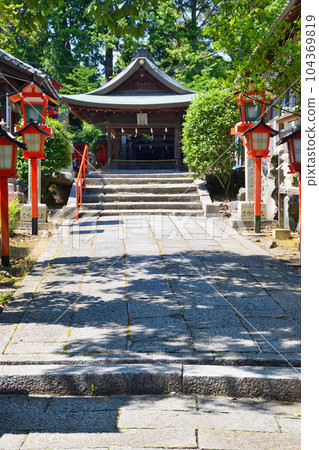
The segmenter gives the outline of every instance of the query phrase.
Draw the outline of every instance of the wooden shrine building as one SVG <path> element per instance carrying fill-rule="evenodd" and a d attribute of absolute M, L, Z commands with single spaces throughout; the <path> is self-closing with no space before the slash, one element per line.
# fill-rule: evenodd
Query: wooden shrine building
<path fill-rule="evenodd" d="M 158 68 L 146 49 L 139 49 L 129 65 L 120 73 L 101 87 L 87 94 L 75 95 L 63 95 L 61 99 L 75 116 L 99 128 L 107 137 L 108 156 L 106 169 L 167 169 L 181 169 L 182 165 L 181 144 L 181 127 L 184 114 L 196 93 L 182 85 Z"/>

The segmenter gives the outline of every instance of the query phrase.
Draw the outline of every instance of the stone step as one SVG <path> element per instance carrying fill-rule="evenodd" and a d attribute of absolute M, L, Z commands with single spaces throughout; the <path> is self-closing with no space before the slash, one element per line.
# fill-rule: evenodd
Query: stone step
<path fill-rule="evenodd" d="M 95 173 L 97 172 L 87 174 L 87 177 L 92 178 L 150 178 L 148 177 L 156 178 L 193 178 L 193 174 L 188 172 L 174 172 L 176 171 L 168 172 L 152 172 L 148 171 L 142 172 L 135 171 L 133 172 L 112 172 L 114 173 L 109 172 Z"/>
<path fill-rule="evenodd" d="M 149 177 L 151 176 L 145 177 L 129 177 L 125 178 L 115 177 L 110 177 L 87 177 L 86 180 L 87 185 L 108 185 L 106 184 L 115 185 L 113 184 L 119 185 L 119 184 L 123 185 L 128 184 L 126 185 L 139 184 L 186 184 L 184 185 L 191 184 L 195 181 L 191 178 L 181 177 L 176 177 L 172 178 L 168 177 Z"/>
<path fill-rule="evenodd" d="M 135 184 L 125 185 L 113 184 L 109 185 L 105 183 L 103 186 L 93 185 L 87 185 L 86 192 L 88 194 L 111 194 L 115 193 L 128 194 L 138 193 L 161 194 L 168 194 L 197 193 L 197 188 L 195 184 L 141 184 L 137 185 Z"/>
<path fill-rule="evenodd" d="M 83 203 L 112 203 L 117 202 L 121 203 L 126 202 L 137 202 L 135 203 L 147 202 L 200 202 L 199 195 L 195 193 L 189 194 L 155 194 L 149 193 L 145 194 L 133 193 L 118 193 L 107 194 L 98 194 L 100 195 L 92 194 L 83 194 Z"/>
<path fill-rule="evenodd" d="M 301 376 L 293 367 L 257 367 L 243 366 L 239 367 L 218 365 L 154 364 L 126 364 L 118 365 L 94 364 L 90 364 L 56 365 L 52 364 L 26 365 L 21 364 L 0 366 L 0 393 L 5 394 L 50 395 L 55 394 L 59 396 L 68 395 L 80 395 L 85 396 L 92 395 L 92 384 L 96 395 L 118 395 L 165 394 L 172 392 L 189 395 L 222 395 L 233 397 L 257 397 L 272 400 L 280 400 L 285 399 L 290 402 L 299 402 L 301 394 Z"/>
<path fill-rule="evenodd" d="M 207 202 L 208 194 L 206 189 L 203 196 L 203 190 L 195 179 L 187 172 L 173 172 L 136 172 L 93 173 L 88 175 L 86 190 L 83 194 L 83 206 L 80 215 L 91 215 L 95 216 L 104 215 L 142 215 L 146 214 L 173 215 L 189 215 L 202 216 L 207 213 Z M 64 214 L 68 214 L 69 209 L 75 208 L 75 185 L 73 185 L 72 192 Z"/>
<path fill-rule="evenodd" d="M 146 210 L 153 209 L 162 210 L 166 209 L 173 210 L 185 209 L 196 210 L 202 210 L 202 204 L 199 202 L 117 202 L 119 203 L 114 202 L 110 203 L 87 203 L 83 204 L 84 208 L 94 210 L 94 209 L 105 210 L 111 209 L 114 210 L 122 210 L 141 209 Z"/>
<path fill-rule="evenodd" d="M 116 216 L 120 215 L 124 216 L 137 215 L 141 216 L 148 215 L 162 215 L 169 216 L 167 215 L 186 216 L 193 216 L 202 217 L 204 214 L 202 210 L 190 209 L 148 209 L 150 210 L 142 209 L 116 209 L 118 210 L 112 209 L 107 210 L 97 209 L 87 209 L 86 210 L 84 206 L 79 212 L 79 217 L 88 216 Z"/>

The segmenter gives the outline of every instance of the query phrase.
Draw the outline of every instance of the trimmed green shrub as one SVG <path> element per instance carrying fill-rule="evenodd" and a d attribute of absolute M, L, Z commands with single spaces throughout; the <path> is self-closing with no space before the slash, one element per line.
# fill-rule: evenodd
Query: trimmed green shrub
<path fill-rule="evenodd" d="M 234 143 L 234 138 L 231 134 L 231 129 L 238 120 L 238 112 L 236 99 L 225 101 L 229 94 L 219 86 L 197 96 L 188 109 L 185 118 L 182 135 L 182 140 L 184 157 L 184 161 L 187 165 L 190 171 L 194 171 L 197 176 L 203 178 L 207 175 L 214 175 L 218 180 L 227 194 L 229 187 L 231 171 L 235 163 L 236 155 L 240 149 L 240 146 Z"/>

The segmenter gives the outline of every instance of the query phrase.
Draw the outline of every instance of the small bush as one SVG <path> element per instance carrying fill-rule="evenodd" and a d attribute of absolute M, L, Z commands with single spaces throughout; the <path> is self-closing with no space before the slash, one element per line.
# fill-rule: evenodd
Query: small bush
<path fill-rule="evenodd" d="M 20 221 L 20 217 L 19 213 L 22 208 L 23 207 L 19 205 L 19 201 L 20 200 L 16 199 L 9 202 L 9 233 L 10 237 L 12 237 Z"/>
<path fill-rule="evenodd" d="M 9 236 L 12 237 L 20 221 L 20 215 L 19 217 L 20 210 L 23 208 L 19 205 L 19 201 L 20 200 L 16 199 L 9 202 L 8 211 L 9 209 Z"/>

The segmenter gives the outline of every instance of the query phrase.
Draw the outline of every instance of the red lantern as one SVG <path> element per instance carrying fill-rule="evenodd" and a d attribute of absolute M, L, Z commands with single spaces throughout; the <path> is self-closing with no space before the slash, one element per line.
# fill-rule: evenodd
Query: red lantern
<path fill-rule="evenodd" d="M 288 149 L 289 164 L 288 167 L 290 171 L 289 173 L 297 173 L 299 176 L 299 227 L 300 241 L 301 239 L 301 128 L 300 126 L 286 130 L 281 131 L 280 134 L 281 139 L 277 142 L 277 146 L 282 144 L 287 143 Z"/>
<path fill-rule="evenodd" d="M 231 128 L 231 135 L 239 135 L 250 128 L 253 123 L 259 121 L 264 114 L 265 110 L 265 99 L 266 91 L 257 94 L 252 90 L 250 90 L 246 93 L 239 92 L 235 94 L 237 98 L 238 108 L 239 110 L 240 122 L 236 124 L 235 128 Z M 245 146 L 245 142 L 243 138 L 244 144 Z"/>
<path fill-rule="evenodd" d="M 240 122 L 244 123 L 248 122 L 249 123 L 255 122 L 260 119 L 263 115 L 265 111 L 265 93 L 257 94 L 250 90 L 247 94 L 241 93 L 237 93 L 236 96 L 238 100 L 238 104 L 240 117 Z"/>
<path fill-rule="evenodd" d="M 1 204 L 0 208 L 1 216 L 1 258 L 3 266 L 9 266 L 9 222 L 8 199 L 8 178 L 16 178 L 17 176 L 16 162 L 17 158 L 17 146 L 24 148 L 26 145 L 14 139 L 12 135 L 6 131 L 2 124 L 5 125 L 3 122 L 0 126 L 0 192 Z"/>
<path fill-rule="evenodd" d="M 24 86 L 20 91 L 13 94 L 8 97 L 13 103 L 21 102 L 21 105 L 23 114 L 24 124 L 31 123 L 31 121 L 44 125 L 49 103 L 52 104 L 57 105 L 56 100 L 52 98 L 49 94 L 45 93 L 41 87 L 34 80 Z"/>
<path fill-rule="evenodd" d="M 247 148 L 247 154 L 249 158 L 261 157 L 265 157 L 269 156 L 269 147 L 270 137 L 277 136 L 278 132 L 270 127 L 265 123 L 262 117 L 257 123 L 244 132 L 243 132 L 241 136 L 244 137 Z"/>
<path fill-rule="evenodd" d="M 16 126 L 14 135 L 22 135 L 23 141 L 26 145 L 26 148 L 23 153 L 24 154 L 24 158 L 28 159 L 32 158 L 45 159 L 45 154 L 44 150 L 45 140 L 49 137 L 54 137 L 51 129 L 44 125 L 39 125 L 31 119 L 30 123 L 25 126 L 17 127 Z"/>
<path fill-rule="evenodd" d="M 278 134 L 278 132 L 267 125 L 262 117 L 257 123 L 241 134 L 241 137 L 244 138 L 245 144 L 248 150 L 247 153 L 248 158 L 255 158 L 255 170 L 254 215 L 254 226 L 255 232 L 260 233 L 261 225 L 261 163 L 262 157 L 266 157 L 269 156 L 269 144 L 270 138 Z"/>
<path fill-rule="evenodd" d="M 283 130 L 279 135 L 281 139 L 277 142 L 277 146 L 287 142 L 288 150 L 289 162 L 289 166 L 290 173 L 296 173 L 301 174 L 301 127 L 299 126 L 288 130 Z"/>
<path fill-rule="evenodd" d="M 17 152 L 16 149 L 18 144 L 21 147 L 25 148 L 25 145 L 18 141 L 0 125 L 0 177 L 15 178 L 17 177 L 16 160 L 17 162 Z"/>

